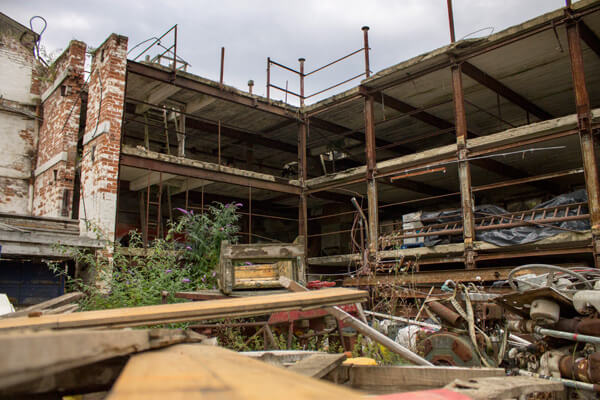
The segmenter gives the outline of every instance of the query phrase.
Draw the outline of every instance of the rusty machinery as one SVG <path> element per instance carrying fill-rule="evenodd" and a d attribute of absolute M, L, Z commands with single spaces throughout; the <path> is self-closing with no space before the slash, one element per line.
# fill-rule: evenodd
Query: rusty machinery
<path fill-rule="evenodd" d="M 474 286 L 456 285 L 453 295 L 447 299 L 430 299 L 424 308 L 429 315 L 440 326 L 436 332 L 419 333 L 417 349 L 425 358 L 437 365 L 487 367 L 504 367 L 513 375 L 531 375 L 560 381 L 573 390 L 569 398 L 597 398 L 600 387 L 600 271 L 592 268 L 566 268 L 542 264 L 520 266 L 512 270 L 507 283 L 515 290 L 505 295 L 490 294 Z"/>

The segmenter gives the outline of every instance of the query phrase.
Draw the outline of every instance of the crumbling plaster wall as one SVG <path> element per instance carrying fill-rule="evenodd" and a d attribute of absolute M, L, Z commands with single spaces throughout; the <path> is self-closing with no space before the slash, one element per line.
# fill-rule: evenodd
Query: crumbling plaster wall
<path fill-rule="evenodd" d="M 51 66 L 48 77 L 44 82 L 41 98 L 43 123 L 40 129 L 35 174 L 33 214 L 38 216 L 71 217 L 72 210 L 78 134 L 80 129 L 81 90 L 84 83 L 84 70 L 86 47 L 85 43 L 78 41 L 71 41 L 69 46 Z"/>
<path fill-rule="evenodd" d="M 0 138 L 2 145 L 2 155 L 0 159 L 0 212 L 20 214 L 31 214 L 31 201 L 33 196 L 32 183 L 32 173 L 35 157 L 38 124 L 36 118 L 36 107 L 39 103 L 40 85 L 40 70 L 41 66 L 34 56 L 31 42 L 33 35 L 0 20 Z"/>
<path fill-rule="evenodd" d="M 95 227 L 100 230 L 105 239 L 114 240 L 116 224 L 117 196 L 117 188 L 121 139 L 121 131 L 125 92 L 128 38 L 113 34 L 93 53 L 88 89 L 88 99 L 86 125 L 83 141 L 83 153 L 81 161 L 81 177 L 82 195 L 79 208 L 82 235 L 96 237 Z"/>

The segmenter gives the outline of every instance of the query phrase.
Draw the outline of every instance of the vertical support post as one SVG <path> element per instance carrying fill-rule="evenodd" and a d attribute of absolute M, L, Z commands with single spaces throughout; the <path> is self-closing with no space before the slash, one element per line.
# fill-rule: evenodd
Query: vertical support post
<path fill-rule="evenodd" d="M 450 35 L 451 43 L 455 43 L 455 33 L 454 22 L 453 13 L 452 0 L 447 0 L 447 4 L 448 14 L 449 23 Z"/>
<path fill-rule="evenodd" d="M 267 75 L 266 92 L 266 96 L 269 103 L 270 103 L 270 71 L 271 61 L 269 56 L 267 59 Z"/>
<path fill-rule="evenodd" d="M 378 199 L 377 182 L 374 176 L 376 168 L 376 151 L 374 109 L 374 99 L 372 95 L 366 95 L 365 100 L 364 116 L 365 120 L 365 142 L 366 146 L 367 186 L 369 230 L 369 237 L 368 250 L 369 262 L 374 261 L 378 248 Z"/>
<path fill-rule="evenodd" d="M 585 81 L 583 58 L 580 39 L 579 28 L 579 23 L 575 20 L 567 22 L 567 32 L 573 84 L 578 121 L 578 126 L 581 150 L 587 194 L 588 194 L 588 205 L 590 216 L 594 254 L 594 261 L 596 268 L 600 267 L 600 184 L 598 176 L 598 168 L 594 150 L 595 146 L 591 122 L 591 110 L 589 97 Z"/>
<path fill-rule="evenodd" d="M 305 100 L 304 91 L 304 77 L 305 79 L 304 68 L 305 58 L 300 58 L 298 59 L 299 63 L 299 68 L 300 74 L 299 72 L 300 82 L 300 106 L 303 107 L 304 105 L 304 98 Z"/>
<path fill-rule="evenodd" d="M 175 116 L 174 120 L 175 124 L 175 128 L 178 144 L 178 151 L 177 153 L 178 157 L 185 157 L 185 144 L 186 134 L 185 121 L 186 117 L 184 113 L 179 113 L 179 117 Z"/>
<path fill-rule="evenodd" d="M 370 70 L 369 53 L 369 49 L 368 34 L 369 28 L 368 26 L 364 26 L 361 28 L 363 32 L 364 47 L 365 67 L 365 74 L 366 78 L 370 78 Z"/>
<path fill-rule="evenodd" d="M 174 40 L 173 63 L 173 73 L 174 77 L 176 75 L 177 67 L 176 68 L 177 62 L 177 43 L 178 39 L 177 36 L 178 30 L 178 26 L 177 23 L 174 27 Z"/>
<path fill-rule="evenodd" d="M 463 232 L 465 265 L 467 269 L 475 269 L 475 255 L 473 244 L 475 237 L 475 231 L 472 194 L 471 187 L 471 179 L 470 166 L 468 161 L 467 138 L 467 125 L 462 82 L 461 66 L 457 64 L 452 67 L 452 80 L 454 103 L 458 166 L 459 182 L 461 197 L 461 206 L 463 222 Z"/>
<path fill-rule="evenodd" d="M 248 225 L 248 243 L 251 244 L 252 242 L 252 186 L 249 186 L 249 200 Z"/>
<path fill-rule="evenodd" d="M 150 150 L 149 132 L 148 121 L 147 112 L 144 112 L 144 143 L 146 150 Z"/>
<path fill-rule="evenodd" d="M 224 82 L 224 67 L 225 51 L 225 47 L 221 47 L 221 54 L 220 73 L 220 88 L 223 88 Z"/>
<path fill-rule="evenodd" d="M 306 191 L 307 169 L 307 141 L 308 119 L 306 119 L 298 124 L 298 177 L 302 190 L 299 199 L 298 222 L 298 234 L 303 237 L 304 249 L 304 255 L 307 256 L 308 240 L 307 201 Z"/>
<path fill-rule="evenodd" d="M 218 150 L 217 148 L 218 154 L 218 164 L 220 167 L 221 163 L 221 122 L 222 121 L 218 120 L 218 143 Z"/>
<path fill-rule="evenodd" d="M 150 197 L 150 193 L 151 189 L 150 182 L 150 171 L 148 171 L 147 181 L 146 198 L 146 214 L 144 232 L 145 241 L 144 243 L 144 247 L 148 247 L 149 237 L 149 219 Z"/>

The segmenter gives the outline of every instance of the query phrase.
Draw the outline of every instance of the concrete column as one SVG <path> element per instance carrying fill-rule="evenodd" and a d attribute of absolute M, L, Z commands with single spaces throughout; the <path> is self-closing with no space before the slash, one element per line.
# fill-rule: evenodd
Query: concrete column
<path fill-rule="evenodd" d="M 475 255 L 473 244 L 475 237 L 474 210 L 471 188 L 471 177 L 470 168 L 468 160 L 468 150 L 466 145 L 467 137 L 467 128 L 466 113 L 464 105 L 464 101 L 461 68 L 459 64 L 452 67 L 452 78 L 455 118 L 455 124 L 457 143 L 458 171 L 459 183 L 461 198 L 461 206 L 463 222 L 463 236 L 465 249 L 464 254 L 466 269 L 475 269 Z"/>
<path fill-rule="evenodd" d="M 591 225 L 595 266 L 600 268 L 600 185 L 598 175 L 598 168 L 594 148 L 595 146 L 591 123 L 590 106 L 589 97 L 585 81 L 585 77 L 578 22 L 575 19 L 567 24 L 567 32 L 576 109 L 578 117 L 578 126 L 585 180 L 588 197 L 588 205 Z"/>

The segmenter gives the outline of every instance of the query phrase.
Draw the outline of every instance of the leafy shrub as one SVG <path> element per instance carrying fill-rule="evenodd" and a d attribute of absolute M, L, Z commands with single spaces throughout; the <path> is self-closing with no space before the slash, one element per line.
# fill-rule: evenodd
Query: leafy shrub
<path fill-rule="evenodd" d="M 74 247 L 58 246 L 62 252 L 69 255 L 80 265 L 87 265 L 94 276 L 89 279 L 93 283 L 87 283 L 82 279 L 72 279 L 57 263 L 49 266 L 56 274 L 65 275 L 68 290 L 79 290 L 86 294 L 80 305 L 83 310 L 92 310 L 160 304 L 162 300 L 161 291 L 168 292 L 167 302 L 183 301 L 174 297 L 174 292 L 216 288 L 216 270 L 219 260 L 220 245 L 223 240 L 236 241 L 235 234 L 240 230 L 236 224 L 239 218 L 236 210 L 242 204 L 216 204 L 208 207 L 207 212 L 197 215 L 182 209 L 183 216 L 170 228 L 166 238 L 154 240 L 149 248 L 144 248 L 140 233 L 131 231 L 128 249 L 115 242 L 113 252 L 103 251 L 92 251 Z M 184 237 L 182 242 L 175 240 L 177 235 Z"/>

